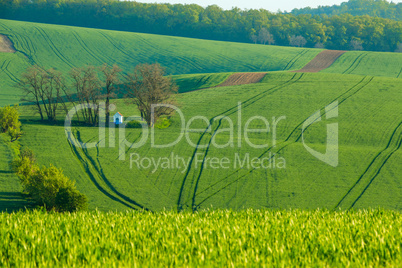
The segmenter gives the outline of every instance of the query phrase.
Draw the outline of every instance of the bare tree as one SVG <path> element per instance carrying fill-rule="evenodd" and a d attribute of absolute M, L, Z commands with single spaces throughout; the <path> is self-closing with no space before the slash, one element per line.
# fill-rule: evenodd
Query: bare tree
<path fill-rule="evenodd" d="M 253 33 L 250 37 L 250 40 L 254 42 L 256 44 L 258 40 L 258 37 L 254 34 Z"/>
<path fill-rule="evenodd" d="M 39 114 L 42 120 L 44 120 L 44 114 L 46 114 L 48 120 L 52 121 L 56 120 L 57 110 L 59 104 L 64 102 L 62 96 L 66 91 L 63 74 L 53 69 L 45 70 L 37 66 L 31 66 L 22 74 L 22 78 L 18 84 L 19 87 L 24 91 L 25 95 L 22 99 L 23 101 L 32 102 L 36 105 L 32 106 Z"/>
<path fill-rule="evenodd" d="M 316 48 L 323 49 L 325 48 L 325 45 L 323 43 L 319 42 L 317 42 L 314 47 Z"/>
<path fill-rule="evenodd" d="M 127 97 L 132 98 L 134 103 L 136 104 L 143 117 L 150 127 L 153 127 L 155 122 L 163 115 L 170 115 L 175 111 L 171 107 L 161 106 L 154 107 L 152 115 L 152 109 L 153 105 L 159 104 L 176 105 L 175 94 L 177 91 L 177 87 L 172 79 L 164 76 L 165 72 L 164 68 L 162 68 L 160 64 L 143 64 L 136 67 L 133 74 L 128 75 L 128 82 Z"/>
<path fill-rule="evenodd" d="M 397 48 L 395 51 L 395 52 L 402 53 L 402 43 L 398 43 Z"/>
<path fill-rule="evenodd" d="M 355 39 L 353 40 L 351 40 L 350 44 L 350 48 L 353 50 L 363 50 L 363 45 L 362 41 Z"/>
<path fill-rule="evenodd" d="M 291 35 L 289 42 L 291 46 L 299 47 L 303 47 L 307 44 L 307 40 L 302 36 L 298 35 L 299 36 L 294 35 L 292 37 Z"/>
<path fill-rule="evenodd" d="M 80 68 L 74 68 L 70 71 L 70 75 L 72 79 L 73 83 L 72 85 L 75 91 L 76 96 L 78 103 L 85 107 L 81 111 L 84 121 L 89 124 L 96 125 L 99 119 L 98 116 L 98 110 L 99 112 L 98 104 L 101 94 L 100 88 L 101 86 L 100 80 L 97 74 L 95 67 L 91 66 L 87 66 Z"/>
<path fill-rule="evenodd" d="M 264 44 L 264 45 L 268 43 L 270 45 L 274 44 L 275 41 L 274 40 L 273 35 L 269 33 L 269 32 L 266 28 L 262 28 L 259 32 L 258 39 L 260 42 L 260 43 Z"/>
<path fill-rule="evenodd" d="M 22 77 L 17 86 L 24 92 L 24 97 L 21 98 L 21 101 L 32 102 L 36 105 L 31 106 L 39 113 L 41 120 L 44 120 L 43 112 L 42 111 L 40 93 L 43 87 L 44 81 L 44 71 L 37 66 L 30 66 L 23 74 L 22 72 Z"/>
<path fill-rule="evenodd" d="M 117 85 L 120 83 L 119 74 L 122 70 L 116 64 L 111 67 L 104 63 L 100 69 L 103 74 L 104 78 L 104 86 L 106 91 L 104 97 L 106 101 L 105 100 L 106 110 L 106 116 L 107 124 L 109 121 L 110 115 L 109 106 L 111 97 L 112 98 L 116 97 L 115 93 L 117 89 Z"/>
<path fill-rule="evenodd" d="M 50 121 L 56 120 L 56 115 L 59 104 L 63 102 L 62 94 L 66 91 L 64 80 L 62 73 L 53 69 L 49 69 L 47 72 L 47 76 L 46 78 L 47 84 L 43 89 L 43 93 L 42 100 L 44 104 L 44 108 L 48 118 Z"/>

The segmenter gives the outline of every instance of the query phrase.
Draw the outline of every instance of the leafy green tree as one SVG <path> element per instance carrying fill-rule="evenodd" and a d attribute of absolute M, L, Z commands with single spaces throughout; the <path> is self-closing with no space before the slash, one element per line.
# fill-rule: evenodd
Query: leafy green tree
<path fill-rule="evenodd" d="M 19 120 L 19 115 L 18 106 L 5 106 L 7 107 L 0 108 L 0 128 L 1 132 L 6 133 L 10 136 L 12 142 L 13 141 L 14 141 L 20 137 L 22 133 L 20 127 L 21 129 L 21 123 Z"/>
<path fill-rule="evenodd" d="M 350 40 L 361 40 L 364 45 L 364 49 L 376 51 L 395 51 L 397 44 L 402 42 L 402 3 L 396 4 L 381 0 L 350 0 L 338 6 L 300 9 L 296 9 L 289 13 L 272 13 L 263 9 L 242 10 L 235 7 L 230 10 L 225 10 L 215 5 L 209 6 L 204 8 L 198 5 L 168 4 L 149 4 L 132 1 L 98 0 L 76 0 L 72 1 L 58 0 L 18 0 L 12 1 L 0 0 L 0 18 L 88 27 L 137 32 L 182 36 L 226 41 L 247 42 L 255 42 L 261 29 L 265 29 L 271 34 L 275 44 L 285 46 L 289 45 L 289 36 L 303 36 L 306 40 L 305 46 L 312 47 L 319 43 L 330 49 L 350 49 Z"/>
<path fill-rule="evenodd" d="M 32 151 L 28 150 L 21 151 L 21 158 L 20 158 L 12 163 L 13 169 L 19 177 L 24 190 L 37 204 L 43 206 L 47 209 L 62 212 L 66 211 L 71 212 L 81 210 L 85 210 L 87 207 L 87 198 L 77 190 L 74 182 L 64 175 L 62 170 L 53 166 L 40 168 L 36 163 Z"/>
<path fill-rule="evenodd" d="M 86 210 L 88 206 L 87 203 L 87 197 L 83 194 L 82 194 L 76 189 L 72 187 L 67 187 L 63 188 L 60 188 L 58 192 L 57 193 L 55 200 L 55 206 L 59 212 L 72 212 L 77 211 Z"/>
<path fill-rule="evenodd" d="M 19 120 L 19 115 L 18 106 L 6 106 L 2 108 L 0 108 L 0 128 L 2 133 L 6 132 L 10 129 L 15 128 L 19 129 L 21 125 L 20 121 Z"/>

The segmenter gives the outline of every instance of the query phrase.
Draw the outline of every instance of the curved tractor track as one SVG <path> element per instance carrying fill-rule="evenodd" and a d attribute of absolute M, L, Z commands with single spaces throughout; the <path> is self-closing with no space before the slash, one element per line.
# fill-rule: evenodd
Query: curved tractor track
<path fill-rule="evenodd" d="M 211 191 L 213 192 L 196 204 L 194 204 L 194 207 L 197 208 L 209 199 L 231 185 L 236 182 L 244 178 L 253 172 L 256 169 L 252 169 L 240 176 L 241 169 L 238 169 L 227 176 L 221 179 L 199 192 L 195 194 L 194 199 L 198 196 L 202 194 Z M 301 127 L 307 118 L 300 122 L 290 133 L 286 139 L 282 142 L 276 145 L 277 150 L 272 146 L 262 153 L 258 158 L 261 158 L 268 153 L 270 152 L 273 154 L 269 157 L 271 159 L 290 145 L 299 141 L 301 137 Z M 329 103 L 330 104 L 337 100 L 338 100 L 338 106 L 359 92 L 364 88 L 370 84 L 374 77 L 365 77 L 352 87 L 340 95 Z M 232 177 L 237 174 L 237 178 L 232 178 Z M 324 111 L 325 106 L 320 109 Z M 325 111 L 323 115 L 324 117 L 326 112 Z"/>
<path fill-rule="evenodd" d="M 208 126 L 202 134 L 197 142 L 197 146 L 194 151 L 181 185 L 177 206 L 178 211 L 182 211 L 185 207 L 189 207 L 187 203 L 191 199 L 191 208 L 194 212 L 198 207 L 195 203 L 195 198 L 197 194 L 197 190 L 199 183 L 203 170 L 204 162 L 207 156 L 209 147 L 204 151 L 204 155 L 203 160 L 200 166 L 200 170 L 195 180 L 188 180 L 189 174 L 192 168 L 194 158 L 197 153 L 199 149 L 198 146 L 201 142 L 203 138 L 208 132 L 209 129 L 211 128 L 214 121 L 219 118 L 217 127 L 213 131 L 208 143 L 210 145 L 213 138 L 221 125 L 222 119 L 235 113 L 239 110 L 239 106 L 237 105 L 211 118 Z M 260 100 L 268 94 L 271 94 L 282 88 L 286 86 L 297 82 L 302 78 L 303 74 L 299 75 L 295 74 L 290 80 L 283 83 L 274 87 L 264 91 L 251 97 L 242 103 L 242 107 L 243 109 L 251 105 Z M 187 194 L 184 193 L 186 190 Z"/>
<path fill-rule="evenodd" d="M 325 50 L 321 52 L 312 60 L 301 69 L 293 72 L 307 72 L 314 73 L 319 72 L 329 67 L 342 55 L 347 51 L 327 50 Z"/>
<path fill-rule="evenodd" d="M 81 165 L 85 172 L 96 187 L 100 191 L 109 198 L 129 208 L 134 209 L 144 210 L 151 211 L 142 205 L 123 194 L 118 191 L 104 175 L 102 167 L 98 167 L 94 160 L 90 157 L 86 149 L 80 147 L 76 145 L 72 137 L 67 139 L 67 141 L 73 154 L 81 164 Z M 74 138 L 81 142 L 80 137 L 79 131 L 76 131 L 76 136 L 72 132 L 68 132 L 68 136 L 74 136 Z"/>
<path fill-rule="evenodd" d="M 340 208 L 348 209 L 352 209 L 363 195 L 375 179 L 379 174 L 382 169 L 387 162 L 396 151 L 401 148 L 402 144 L 402 120 L 394 130 L 385 148 L 378 153 L 373 159 L 363 173 L 355 183 L 348 191 L 335 207 L 335 209 Z"/>

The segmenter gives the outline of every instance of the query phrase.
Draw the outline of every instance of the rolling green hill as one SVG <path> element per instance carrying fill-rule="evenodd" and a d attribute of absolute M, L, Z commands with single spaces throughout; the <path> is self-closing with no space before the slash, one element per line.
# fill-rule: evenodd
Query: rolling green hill
<path fill-rule="evenodd" d="M 179 95 L 179 103 L 187 121 L 194 116 L 204 116 L 212 122 L 210 132 L 202 133 L 187 132 L 191 141 L 202 145 L 214 142 L 222 145 L 229 141 L 228 132 L 221 132 L 230 126 L 229 121 L 218 117 L 222 115 L 233 120 L 236 146 L 221 149 L 211 145 L 210 149 L 193 148 L 184 137 L 175 147 L 163 148 L 152 148 L 150 139 L 140 148 L 131 148 L 120 140 L 118 130 L 112 138 L 107 130 L 105 138 L 107 145 L 104 149 L 98 143 L 94 148 L 86 149 L 73 146 L 68 142 L 64 126 L 42 124 L 24 110 L 23 123 L 25 133 L 20 142 L 34 150 L 40 164 L 53 164 L 62 168 L 69 177 L 76 180 L 78 188 L 89 197 L 91 208 L 124 210 L 130 208 L 145 208 L 155 211 L 166 209 L 181 210 L 195 210 L 212 207 L 237 209 L 249 207 L 256 208 L 293 208 L 310 209 L 317 208 L 338 209 L 378 207 L 401 210 L 401 183 L 397 176 L 402 173 L 400 148 L 402 135 L 401 115 L 398 108 L 402 100 L 399 79 L 363 76 L 332 74 L 306 74 L 283 72 L 273 72 L 266 75 L 261 83 L 249 85 L 206 89 Z M 339 118 L 314 124 L 305 131 L 305 141 L 308 146 L 320 152 L 325 153 L 326 123 L 337 122 L 339 126 L 339 166 L 332 167 L 312 156 L 303 146 L 301 139 L 301 127 L 309 116 L 331 104 L 335 100 L 339 100 Z M 287 116 L 277 127 L 277 147 L 272 147 L 272 133 L 250 133 L 249 138 L 253 144 L 269 143 L 269 148 L 257 149 L 248 144 L 243 132 L 238 132 L 239 125 L 244 129 L 246 121 L 254 115 L 262 116 L 271 122 L 272 117 Z M 172 152 L 190 162 L 177 168 L 162 168 L 149 164 L 148 168 L 134 164 L 130 167 L 130 154 L 144 158 L 172 157 Z M 155 136 L 156 144 L 166 144 L 172 142 L 182 133 L 180 119 L 177 113 L 173 118 L 173 124 L 167 129 L 156 129 Z M 270 168 L 261 168 L 238 164 L 247 157 L 262 159 L 274 154 L 276 160 L 285 159 L 286 168 L 279 168 L 278 163 Z M 80 142 L 100 142 L 98 129 L 89 127 L 72 127 L 72 133 Z M 124 100 L 114 100 L 118 111 L 127 116 L 138 114 L 135 107 L 126 104 Z M 228 157 L 231 163 L 227 168 L 214 169 L 205 159 Z M 140 129 L 126 129 L 125 136 L 129 142 L 138 141 L 142 134 Z M 205 121 L 195 120 L 191 128 L 206 129 Z M 238 121 L 238 102 L 242 102 L 242 123 Z M 263 128 L 259 120 L 252 122 L 249 128 Z M 241 149 L 237 146 L 238 138 L 242 143 Z M 123 154 L 126 160 L 118 160 Z"/>
<path fill-rule="evenodd" d="M 230 43 L 151 35 L 7 21 L 0 20 L 0 33 L 8 36 L 15 44 L 16 54 L 0 53 L 2 91 L 0 106 L 18 101 L 18 91 L 12 87 L 21 72 L 32 62 L 48 68 L 54 67 L 66 73 L 72 66 L 88 64 L 117 63 L 127 71 L 142 62 L 159 62 L 166 67 L 180 87 L 179 103 L 186 122 L 196 116 L 205 116 L 205 120 L 194 120 L 190 130 L 183 130 L 178 112 L 171 119 L 172 125 L 165 129 L 155 129 L 155 144 L 164 144 L 172 142 L 181 135 L 185 135 L 175 146 L 167 148 L 151 147 L 150 137 L 139 149 L 127 143 L 139 141 L 146 135 L 139 129 L 126 129 L 124 142 L 117 130 L 107 129 L 106 136 L 100 139 L 98 128 L 74 126 L 70 135 L 85 143 L 95 142 L 94 148 L 80 148 L 69 142 L 62 121 L 52 125 L 41 122 L 30 112 L 29 107 L 22 107 L 23 136 L 18 143 L 33 149 L 41 166 L 52 164 L 63 169 L 66 175 L 77 182 L 77 188 L 88 196 L 91 209 L 109 210 L 146 209 L 157 211 L 165 209 L 194 211 L 207 208 L 265 208 L 284 209 L 289 208 L 312 209 L 316 208 L 339 209 L 378 207 L 401 210 L 401 175 L 402 115 L 399 107 L 402 101 L 400 71 L 402 55 L 389 53 L 349 52 L 344 54 L 329 68 L 319 73 L 293 73 L 288 70 L 298 70 L 316 56 L 321 50 Z M 2 142 L 0 179 L 9 183 L 1 188 L 0 203 L 2 210 L 25 205 L 20 199 L 18 180 L 5 162 L 10 162 L 13 155 L 10 145 L 4 138 Z M 307 151 L 306 146 L 323 154 L 326 150 L 327 124 L 337 123 L 339 128 L 339 165 L 334 167 L 317 159 Z M 224 82 L 233 72 L 268 71 L 260 83 L 226 87 L 214 87 Z M 246 121 L 257 115 L 267 119 L 270 125 L 269 133 L 245 133 Z M 139 114 L 135 107 L 122 100 L 113 100 L 118 110 L 126 117 Z M 153 166 L 152 160 L 176 158 L 185 161 L 177 168 Z M 321 121 L 307 127 L 302 138 L 302 128 L 317 111 L 321 111 Z M 147 158 L 149 168 L 139 167 L 132 161 L 130 167 L 130 157 Z M 229 162 L 225 167 L 214 169 L 213 158 L 227 158 Z M 271 163 L 271 167 L 262 168 L 249 163 L 253 158 Z M 264 128 L 264 120 L 250 121 L 248 128 L 259 129 Z M 337 118 L 325 119 L 336 107 L 339 111 Z M 275 137 L 273 120 L 286 117 L 277 124 Z M 212 145 L 207 148 L 195 148 L 189 144 Z M 268 144 L 267 148 L 254 148 L 250 143 L 259 145 Z M 230 137 L 228 129 L 233 129 L 233 142 Z M 233 146 L 218 148 L 227 142 Z M 102 140 L 106 140 L 106 148 L 100 145 Z M 239 114 L 239 102 L 241 102 L 241 118 Z"/>
<path fill-rule="evenodd" d="M 322 72 L 333 73 L 366 75 L 379 76 L 391 77 L 398 78 L 402 78 L 402 53 L 392 53 L 364 52 L 353 51 L 351 52 L 347 52 L 340 57 L 334 64 Z"/>
<path fill-rule="evenodd" d="M 168 74 L 218 73 L 225 72 L 243 72 L 289 70 L 296 70 L 302 67 L 322 50 L 316 49 L 305 49 L 223 42 L 184 38 L 102 30 L 12 21 L 0 20 L 0 34 L 6 35 L 13 42 L 17 52 L 13 54 L 0 52 L 0 58 L 2 89 L 0 97 L 0 105 L 16 102 L 20 99 L 13 86 L 21 74 L 30 63 L 35 63 L 46 68 L 54 68 L 67 73 L 71 67 L 80 67 L 87 64 L 100 65 L 104 63 L 117 64 L 129 73 L 138 63 L 151 63 L 158 62 L 167 69 Z"/>

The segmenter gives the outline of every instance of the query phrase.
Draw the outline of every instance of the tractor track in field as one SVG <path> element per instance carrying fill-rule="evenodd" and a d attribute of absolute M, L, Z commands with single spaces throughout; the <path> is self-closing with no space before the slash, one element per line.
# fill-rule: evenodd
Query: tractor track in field
<path fill-rule="evenodd" d="M 87 45 L 82 37 L 76 32 L 72 31 L 72 33 L 74 37 L 82 48 L 93 58 L 101 64 L 108 61 L 103 61 L 97 54 L 93 52 L 91 48 Z"/>
<path fill-rule="evenodd" d="M 140 208 L 148 211 L 149 210 L 137 202 L 125 195 L 119 192 L 112 184 L 107 178 L 104 173 L 103 170 L 102 166 L 99 160 L 99 149 L 98 145 L 96 145 L 97 153 L 97 160 L 98 166 L 89 154 L 87 150 L 83 148 L 82 151 L 83 151 L 86 158 L 90 161 L 92 165 L 100 176 L 105 184 L 106 184 L 111 191 L 125 201 Z"/>
<path fill-rule="evenodd" d="M 303 50 L 299 53 L 290 61 L 288 63 L 283 70 L 287 70 L 291 69 L 296 62 L 309 51 L 309 49 L 305 49 Z"/>
<path fill-rule="evenodd" d="M 308 63 L 301 69 L 293 72 L 305 72 L 316 73 L 328 68 L 329 67 L 342 55 L 347 51 L 327 50 L 323 50 L 325 51 L 320 52 L 317 56 Z"/>
<path fill-rule="evenodd" d="M 323 110 L 329 105 L 340 98 L 344 98 L 342 100 L 338 100 L 338 105 L 333 107 L 333 109 L 337 107 L 342 103 L 353 96 L 359 92 L 369 84 L 370 84 L 374 77 L 372 77 L 365 82 L 367 77 L 365 77 L 355 85 L 340 95 L 334 100 L 327 105 L 319 109 L 324 111 L 322 115 L 323 117 L 328 111 Z M 271 146 L 258 157 L 260 159 L 269 152 L 272 152 L 272 149 L 277 146 L 279 147 L 270 157 L 269 160 L 279 153 L 284 149 L 290 145 L 297 142 L 300 138 L 302 134 L 301 133 L 297 136 L 296 136 L 294 141 L 289 141 L 294 134 L 303 124 L 308 118 L 306 118 L 294 128 L 285 140 L 279 144 L 275 146 Z M 256 169 L 251 169 L 251 170 L 225 185 L 219 186 L 220 188 L 194 206 L 198 207 L 210 198 L 231 185 L 236 182 L 245 177 L 254 171 Z M 209 190 L 219 184 L 225 181 L 241 170 L 241 167 L 227 176 L 212 184 L 201 191 L 198 195 L 203 193 Z M 278 145 L 282 146 L 280 147 Z"/>
<path fill-rule="evenodd" d="M 157 46 L 143 37 L 139 35 L 136 35 L 140 42 L 142 42 L 148 46 L 148 47 L 152 48 L 160 54 L 165 56 L 168 55 L 175 55 L 174 51 L 168 50 L 168 49 Z M 177 56 L 176 54 L 175 58 L 184 62 L 190 66 L 198 70 L 202 71 L 203 69 L 202 67 L 194 63 L 194 61 L 188 59 L 188 58 L 181 56 Z"/>
<path fill-rule="evenodd" d="M 121 45 L 118 46 L 111 38 L 101 31 L 97 31 L 107 40 L 109 40 L 107 41 L 113 45 L 111 46 L 113 46 L 119 51 L 125 55 L 129 58 L 135 61 L 139 60 L 134 57 L 129 53 L 128 54 L 124 48 L 121 48 Z"/>
<path fill-rule="evenodd" d="M 342 74 L 351 74 L 360 64 L 363 59 L 364 58 L 370 53 L 366 52 L 365 53 L 361 53 L 354 61 L 349 68 L 345 70 Z"/>
<path fill-rule="evenodd" d="M 402 120 L 394 130 L 385 148 L 379 152 L 377 154 L 369 164 L 365 170 L 362 174 L 354 184 L 347 192 L 334 208 L 335 209 L 343 207 L 347 207 L 347 209 L 352 209 L 358 201 L 363 195 L 375 179 L 379 174 L 387 162 L 397 150 L 401 148 L 402 144 Z M 357 195 L 357 198 L 352 197 Z"/>
<path fill-rule="evenodd" d="M 402 67 L 399 73 L 396 78 L 399 78 L 401 76 L 402 72 Z"/>
<path fill-rule="evenodd" d="M 245 63 L 245 62 L 232 57 L 229 57 L 225 55 L 221 54 L 217 54 L 216 56 L 215 54 L 216 59 L 220 59 L 219 58 L 222 60 L 216 60 L 219 62 L 225 62 L 225 61 L 229 63 L 239 64 L 240 65 L 249 68 L 251 70 L 257 70 L 256 66 L 254 66 L 250 64 Z"/>
<path fill-rule="evenodd" d="M 0 68 L 10 79 L 11 80 L 16 83 L 18 83 L 20 80 L 13 74 L 12 73 L 12 72 L 8 70 L 8 67 L 11 61 L 11 60 L 6 61 L 5 60 Z"/>
<path fill-rule="evenodd" d="M 138 209 L 149 210 L 133 200 L 118 192 L 107 179 L 102 172 L 100 172 L 93 159 L 89 156 L 87 151 L 83 148 L 77 149 L 80 148 L 74 145 L 69 137 L 67 141 L 73 154 L 81 164 L 85 172 L 97 188 L 98 190 L 111 199 L 127 207 L 135 210 Z M 104 185 L 103 187 L 98 180 L 100 180 Z M 74 136 L 72 132 L 68 134 Z M 77 135 L 79 136 L 79 131 L 77 131 Z M 80 141 L 79 137 L 76 138 Z"/>
<path fill-rule="evenodd" d="M 211 127 L 216 118 L 221 117 L 218 123 L 218 127 L 214 131 L 209 142 L 210 145 L 213 137 L 217 132 L 223 118 L 228 116 L 238 111 L 239 106 L 237 105 L 211 118 L 207 127 L 201 135 L 197 142 L 197 146 L 193 152 L 190 160 L 180 189 L 179 196 L 177 204 L 178 211 L 180 211 L 184 208 L 182 202 L 184 189 L 187 182 L 187 179 L 191 170 L 193 162 L 198 150 L 198 146 L 199 146 L 203 138 Z M 242 108 L 248 107 L 264 97 L 267 93 L 271 93 L 276 91 L 286 86 L 286 85 L 295 83 L 300 80 L 303 76 L 303 74 L 299 75 L 295 74 L 291 79 L 281 84 L 282 85 L 275 86 L 256 95 L 248 99 L 242 103 Z M 204 162 L 208 152 L 208 149 L 204 154 L 203 162 L 201 163 L 200 172 L 197 178 L 195 185 L 198 186 L 199 181 L 202 174 Z M 195 200 L 195 196 L 197 191 L 197 187 L 196 187 L 193 192 L 191 200 Z M 193 205 L 192 209 L 194 212 L 195 208 Z M 194 183 L 192 181 L 191 185 Z"/>
<path fill-rule="evenodd" d="M 49 46 L 51 49 L 60 60 L 61 60 L 67 65 L 71 68 L 73 68 L 74 67 L 67 58 L 65 58 L 63 54 L 59 51 L 57 47 L 53 42 L 51 39 L 44 30 L 39 27 L 34 26 L 34 27 L 49 45 Z"/>
<path fill-rule="evenodd" d="M 117 202 L 129 208 L 134 209 L 136 209 L 135 208 L 128 204 L 124 202 L 123 202 L 118 198 L 112 195 L 107 191 L 100 185 L 95 177 L 90 170 L 90 168 L 88 164 L 80 155 L 75 145 L 71 144 L 69 139 L 67 139 L 67 141 L 73 154 L 79 162 L 84 171 L 98 190 L 104 194 L 106 196 L 112 200 Z"/>
<path fill-rule="evenodd" d="M 10 41 L 16 53 L 17 52 L 18 52 L 24 55 L 28 60 L 31 65 L 35 65 L 35 61 L 32 56 L 33 55 L 36 53 L 36 50 L 30 38 L 26 38 L 22 36 L 22 35 L 15 32 L 10 28 L 3 23 L 0 22 L 0 25 L 2 25 L 4 29 L 10 33 L 5 35 Z M 27 48 L 27 52 L 29 49 L 29 54 L 16 48 L 14 43 L 9 36 L 15 36 L 15 38 L 20 39 L 21 39 L 21 46 L 23 47 L 22 43 L 24 43 L 25 41 Z M 31 45 L 34 52 L 32 54 Z M 31 46 L 29 44 L 30 42 Z M 20 80 L 18 79 L 17 79 L 18 81 Z"/>
<path fill-rule="evenodd" d="M 1 24 L 9 30 L 17 39 L 21 39 L 21 46 L 23 47 L 22 43 L 26 42 L 26 46 L 28 53 L 27 53 L 23 51 L 15 49 L 17 50 L 15 51 L 22 53 L 29 61 L 31 65 L 34 65 L 36 63 L 34 59 L 33 58 L 34 54 L 35 56 L 37 51 L 31 39 L 32 38 L 27 38 L 24 36 L 14 31 L 12 31 L 12 29 L 1 23 L 0 24 Z"/>
<path fill-rule="evenodd" d="M 12 29 L 8 27 L 8 26 L 1 22 L 0 21 L 0 25 L 7 31 L 13 32 L 12 31 Z"/>
<path fill-rule="evenodd" d="M 34 56 L 31 56 L 36 54 L 36 50 L 31 39 L 28 38 L 28 39 L 23 36 L 22 35 L 15 32 L 14 32 L 9 36 L 12 36 L 19 41 L 20 41 L 20 45 L 22 49 L 26 49 L 26 50 L 27 52 L 20 50 L 18 50 L 15 46 L 15 42 L 11 41 L 16 51 L 17 52 L 21 53 L 24 57 L 26 57 L 31 65 L 37 64 L 36 63 L 35 59 L 34 61 Z M 24 47 L 23 43 L 26 43 L 26 48 Z M 32 49 L 31 51 L 31 47 L 32 45 Z M 29 44 L 30 42 L 31 46 Z M 32 51 L 33 49 L 33 53 Z"/>

